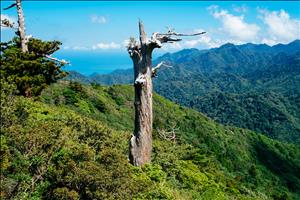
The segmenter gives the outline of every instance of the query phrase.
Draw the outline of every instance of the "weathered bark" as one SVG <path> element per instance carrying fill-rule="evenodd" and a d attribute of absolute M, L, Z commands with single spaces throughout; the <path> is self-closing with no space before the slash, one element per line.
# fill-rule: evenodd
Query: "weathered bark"
<path fill-rule="evenodd" d="M 134 103 L 135 107 L 135 126 L 133 135 L 130 141 L 129 158 L 131 163 L 136 166 L 140 166 L 150 162 L 151 161 L 152 143 L 152 124 L 153 120 L 152 107 L 152 77 L 156 77 L 157 70 L 165 63 L 159 63 L 156 67 L 152 69 L 152 52 L 154 48 L 158 48 L 162 47 L 162 43 L 181 41 L 181 39 L 175 38 L 170 37 L 173 36 L 186 36 L 199 35 L 204 33 L 188 34 L 178 34 L 173 31 L 169 30 L 166 34 L 154 33 L 153 34 L 150 40 L 148 40 L 145 32 L 143 23 L 139 20 L 139 30 L 140 38 L 139 42 L 135 41 L 132 37 L 128 46 L 128 52 L 133 61 L 134 67 L 134 77 L 135 99 Z"/>
<path fill-rule="evenodd" d="M 25 27 L 25 23 L 24 16 L 21 3 L 21 0 L 16 0 L 16 4 L 18 16 L 18 24 L 19 24 L 18 28 L 18 32 L 20 39 L 21 45 L 21 49 L 23 53 L 26 52 L 28 52 L 27 40 L 26 38 Z"/>
<path fill-rule="evenodd" d="M 134 101 L 135 108 L 135 125 L 134 134 L 130 141 L 130 156 L 129 154 L 130 161 L 133 165 L 138 166 L 142 165 L 146 163 L 150 162 L 151 158 L 152 146 L 152 118 L 153 120 L 152 111 L 152 82 L 151 75 L 152 77 L 151 64 L 151 53 L 148 52 L 147 39 L 146 32 L 145 34 L 143 23 L 139 21 L 140 41 L 140 52 L 136 52 L 136 55 L 133 55 L 134 65 L 134 74 L 135 102 Z"/>

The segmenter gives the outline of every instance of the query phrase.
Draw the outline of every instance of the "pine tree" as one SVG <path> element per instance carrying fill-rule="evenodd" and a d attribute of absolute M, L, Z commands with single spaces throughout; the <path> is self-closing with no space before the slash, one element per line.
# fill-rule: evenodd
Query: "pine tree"
<path fill-rule="evenodd" d="M 19 94 L 28 97 L 35 96 L 39 95 L 46 86 L 67 75 L 67 73 L 62 70 L 63 65 L 64 67 L 65 62 L 50 60 L 44 55 L 49 55 L 53 53 L 59 49 L 59 45 L 62 44 L 58 41 L 50 41 L 46 42 L 36 39 L 31 38 L 27 43 L 28 47 L 28 52 L 24 53 L 20 47 L 20 40 L 16 36 L 13 40 L 7 43 L 1 43 L 1 65 L 0 74 L 2 79 L 8 80 L 16 85 Z"/>
<path fill-rule="evenodd" d="M 6 19 L 1 19 L 1 26 L 9 28 L 15 29 L 17 37 L 13 38 L 11 42 L 1 43 L 1 66 L 0 73 L 1 77 L 10 83 L 15 84 L 19 92 L 19 94 L 28 97 L 39 95 L 46 86 L 60 78 L 66 76 L 66 72 L 61 69 L 68 62 L 51 57 L 50 55 L 59 49 L 61 43 L 58 41 L 51 41 L 45 42 L 41 40 L 28 37 L 25 32 L 25 19 L 22 7 L 21 0 L 17 0 L 4 10 L 7 10 L 16 7 L 18 16 L 18 26 L 15 27 L 14 23 Z"/>

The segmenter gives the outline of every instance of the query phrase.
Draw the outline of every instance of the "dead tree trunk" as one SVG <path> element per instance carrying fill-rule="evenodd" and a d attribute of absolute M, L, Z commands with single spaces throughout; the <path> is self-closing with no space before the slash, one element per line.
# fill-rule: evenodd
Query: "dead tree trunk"
<path fill-rule="evenodd" d="M 23 12 L 21 2 L 23 0 L 15 0 L 16 3 L 11 4 L 11 5 L 6 8 L 3 9 L 6 10 L 7 10 L 11 8 L 16 7 L 17 8 L 18 18 L 18 25 L 16 34 L 19 36 L 21 45 L 21 49 L 23 53 L 28 52 L 27 40 L 25 30 L 25 21 Z M 15 28 L 13 23 L 11 22 L 7 19 L 2 20 L 1 18 L 1 26 L 12 28 Z"/>
<path fill-rule="evenodd" d="M 134 77 L 135 99 L 134 103 L 135 107 L 135 125 L 134 134 L 130 141 L 130 153 L 129 155 L 130 161 L 133 165 L 138 166 L 145 164 L 151 160 L 152 144 L 152 122 L 153 118 L 152 113 L 152 99 L 151 60 L 151 55 L 147 42 L 147 37 L 144 28 L 143 23 L 139 21 L 140 41 L 137 49 L 133 52 L 131 56 L 133 60 L 134 66 Z"/>
<path fill-rule="evenodd" d="M 25 23 L 23 11 L 22 9 L 21 0 L 16 0 L 16 4 L 18 16 L 18 22 L 19 26 L 18 27 L 18 31 L 20 39 L 21 45 L 21 49 L 23 53 L 26 52 L 28 52 L 28 48 L 27 43 L 25 29 Z"/>
<path fill-rule="evenodd" d="M 7 18 L 1 19 L 1 21 L 0 25 L 3 27 L 15 29 L 17 29 L 16 34 L 19 36 L 21 45 L 21 51 L 24 53 L 28 52 L 28 45 L 27 43 L 30 38 L 26 36 L 25 29 L 25 21 L 21 3 L 22 0 L 16 0 L 16 3 L 14 3 L 7 7 L 2 10 L 7 10 L 15 7 L 17 8 L 18 18 L 18 27 L 15 27 L 14 23 L 10 21 Z M 52 55 L 44 54 L 40 54 L 36 53 L 37 55 L 45 57 L 50 60 L 61 63 L 62 64 L 69 64 L 71 63 L 65 60 L 60 60 L 51 56 Z"/>
<path fill-rule="evenodd" d="M 148 40 L 145 32 L 143 23 L 139 20 L 139 33 L 140 37 L 138 42 L 133 38 L 130 39 L 128 46 L 128 52 L 133 61 L 134 69 L 134 77 L 135 99 L 134 103 L 135 109 L 135 126 L 133 135 L 129 143 L 129 158 L 131 163 L 136 166 L 140 166 L 151 161 L 152 143 L 152 124 L 153 120 L 152 107 L 152 77 L 155 77 L 156 73 L 158 69 L 163 63 L 158 64 L 155 68 L 152 69 L 152 52 L 154 48 L 158 48 L 162 47 L 162 43 L 181 41 L 181 39 L 175 38 L 171 38 L 171 36 L 186 36 L 199 35 L 204 33 L 190 34 L 191 35 L 183 34 L 178 34 L 171 30 L 169 30 L 166 34 L 154 33 L 153 34 L 150 40 Z"/>

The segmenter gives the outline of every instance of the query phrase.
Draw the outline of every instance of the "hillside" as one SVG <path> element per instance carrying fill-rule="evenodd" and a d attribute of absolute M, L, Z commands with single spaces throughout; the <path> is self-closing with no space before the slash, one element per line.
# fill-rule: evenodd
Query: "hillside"
<path fill-rule="evenodd" d="M 128 164 L 128 141 L 133 129 L 133 88 L 125 85 L 107 87 L 96 85 L 90 86 L 77 83 L 64 81 L 50 86 L 37 99 L 31 99 L 13 96 L 13 88 L 5 84 L 6 90 L 1 90 L 2 119 L 1 136 L 1 198 L 8 199 L 168 199 L 300 199 L 300 150 L 297 146 L 273 140 L 249 130 L 221 125 L 215 122 L 196 111 L 176 104 L 156 94 L 154 96 L 154 144 L 152 164 L 141 167 L 134 167 Z M 174 132 L 176 139 L 170 139 Z"/>
<path fill-rule="evenodd" d="M 207 50 L 187 49 L 172 54 L 168 53 L 157 59 L 154 63 L 165 61 L 174 67 L 171 68 L 165 68 L 158 72 L 158 76 L 154 82 L 154 87 L 157 93 L 165 97 L 182 105 L 194 108 L 221 123 L 250 129 L 262 133 L 266 134 L 270 137 L 294 143 L 300 145 L 300 139 L 300 49 L 300 40 L 295 41 L 286 45 L 279 44 L 272 47 L 264 44 L 259 45 L 251 44 L 240 45 L 226 44 L 218 48 Z M 111 85 L 119 83 L 122 84 L 132 82 L 132 70 L 120 70 L 108 75 L 94 75 L 91 77 L 86 77 L 85 82 L 94 82 Z M 72 80 L 80 80 L 76 78 Z"/>

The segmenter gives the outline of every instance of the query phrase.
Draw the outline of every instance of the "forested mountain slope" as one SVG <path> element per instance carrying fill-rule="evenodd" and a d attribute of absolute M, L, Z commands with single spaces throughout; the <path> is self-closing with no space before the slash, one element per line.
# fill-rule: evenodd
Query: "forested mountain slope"
<path fill-rule="evenodd" d="M 300 199 L 300 151 L 298 146 L 277 141 L 244 129 L 220 125 L 196 111 L 176 104 L 156 94 L 154 96 L 154 131 L 153 158 L 152 163 L 143 167 L 134 167 L 130 165 L 127 158 L 128 152 L 128 140 L 132 134 L 134 117 L 133 100 L 134 95 L 132 86 L 121 85 L 109 87 L 95 85 L 91 86 L 70 82 L 63 81 L 52 85 L 41 93 L 40 97 L 30 99 L 13 95 L 13 87 L 5 83 L 5 90 L 1 90 L 1 104 L 3 109 L 1 131 L 1 198 L 8 199 L 167 199 Z"/>
<path fill-rule="evenodd" d="M 187 49 L 172 54 L 168 53 L 157 59 L 154 63 L 165 61 L 174 67 L 171 68 L 165 68 L 158 72 L 158 76 L 154 82 L 154 89 L 161 95 L 171 100 L 196 109 L 204 113 L 208 116 L 219 122 L 249 129 L 266 134 L 270 137 L 298 144 L 300 143 L 300 40 L 295 41 L 286 45 L 279 44 L 274 46 L 249 44 L 241 45 L 226 44 L 218 48 L 207 50 Z M 108 75 L 94 75 L 91 77 L 85 77 L 84 82 L 94 82 L 105 84 L 127 83 L 132 82 L 132 70 L 120 70 Z M 73 75 L 73 79 L 78 80 Z"/>

